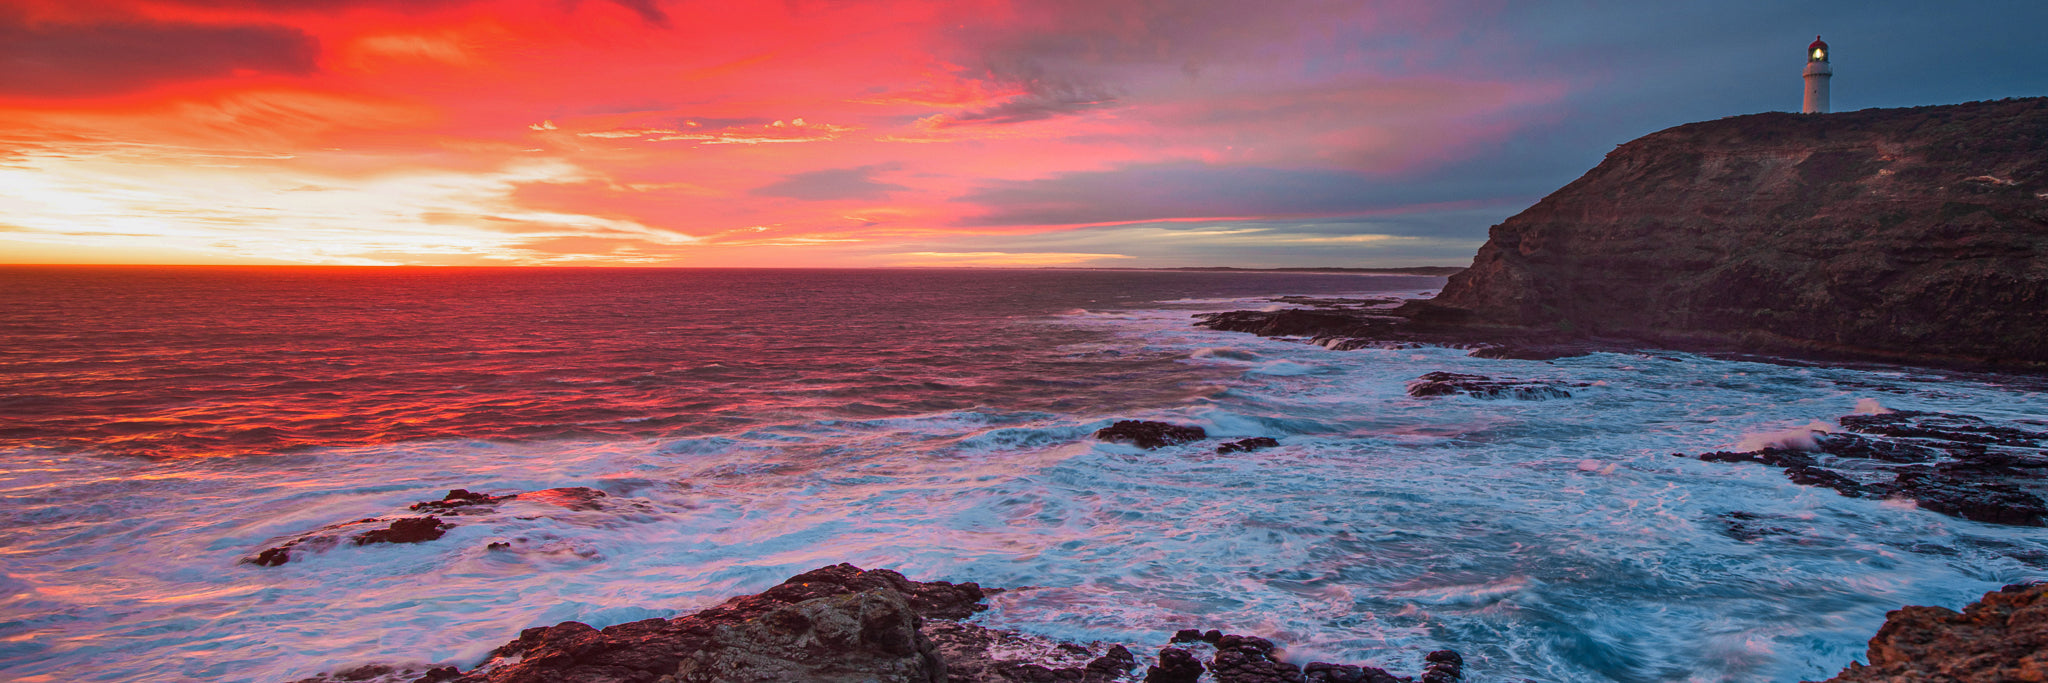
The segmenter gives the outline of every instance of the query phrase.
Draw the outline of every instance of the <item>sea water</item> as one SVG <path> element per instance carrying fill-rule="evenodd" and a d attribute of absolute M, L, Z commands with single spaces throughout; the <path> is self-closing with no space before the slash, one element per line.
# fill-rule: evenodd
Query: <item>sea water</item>
<path fill-rule="evenodd" d="M 1824 678 L 1858 657 L 1888 610 L 1909 604 L 1959 606 L 2002 584 L 2048 577 L 2048 535 L 1794 485 L 1773 468 L 1678 458 L 1871 406 L 1963 413 L 2040 428 L 2048 402 L 2037 380 L 1898 368 L 1777 364 L 1652 351 L 1539 361 L 1477 359 L 1443 348 L 1346 351 L 1192 327 L 1193 313 L 1274 306 L 1277 296 L 1425 296 L 1442 278 L 1228 272 L 892 270 L 869 271 L 107 268 L 2 268 L 0 288 L 0 678 L 22 681 L 285 681 L 368 664 L 471 666 L 523 628 L 574 619 L 597 626 L 686 613 L 830 563 L 893 568 L 914 578 L 1033 588 L 998 595 L 978 622 L 1057 638 L 1135 643 L 1143 656 L 1180 627 L 1262 635 L 1286 646 L 1291 660 L 1361 663 L 1412 673 L 1430 649 L 1460 650 L 1470 681 L 1786 681 Z M 342 546 L 269 568 L 239 562 L 262 548 L 327 524 L 396 513 L 455 487 L 496 494 L 563 486 L 591 486 L 631 505 L 575 512 L 516 502 L 420 545 Z M 1405 383 L 1432 370 L 1565 383 L 1572 397 L 1540 401 L 1407 397 Z M 1093 431 L 1121 418 L 1200 425 L 1215 439 L 1273 436 L 1281 447 L 1219 456 L 1212 441 L 1151 451 L 1093 440 Z M 486 546 L 518 538 L 515 553 Z"/>

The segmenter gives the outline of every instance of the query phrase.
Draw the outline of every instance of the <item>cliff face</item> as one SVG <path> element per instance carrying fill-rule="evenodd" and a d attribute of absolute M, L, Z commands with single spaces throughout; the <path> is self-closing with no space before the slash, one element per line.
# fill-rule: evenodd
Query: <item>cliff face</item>
<path fill-rule="evenodd" d="M 1470 269 L 1452 277 L 1433 307 L 1476 324 L 1542 328 L 1571 334 L 1778 352 L 1821 352 L 1915 361 L 1960 361 L 2012 366 L 2048 367 L 2048 97 L 2019 100 L 1821 115 L 1766 113 L 1679 126 L 1623 144 L 1589 173 L 1493 229 Z"/>

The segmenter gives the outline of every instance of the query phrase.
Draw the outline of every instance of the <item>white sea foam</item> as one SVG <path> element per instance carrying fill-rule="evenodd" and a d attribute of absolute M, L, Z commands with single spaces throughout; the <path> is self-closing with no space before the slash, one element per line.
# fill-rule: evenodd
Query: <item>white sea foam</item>
<path fill-rule="evenodd" d="M 1738 452 L 1750 452 L 1771 448 L 1810 451 L 1819 449 L 1817 436 L 1834 431 L 1834 426 L 1818 421 L 1814 421 L 1803 426 L 1745 434 L 1733 449 Z"/>

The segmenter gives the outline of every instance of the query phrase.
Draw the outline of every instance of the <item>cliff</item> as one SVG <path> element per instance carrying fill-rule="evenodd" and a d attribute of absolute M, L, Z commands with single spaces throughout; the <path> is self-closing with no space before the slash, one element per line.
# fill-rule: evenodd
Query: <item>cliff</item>
<path fill-rule="evenodd" d="M 1633 340 L 1672 347 L 2037 368 L 2048 367 L 2048 97 L 1819 115 L 1765 113 L 1678 126 L 1621 145 L 1592 171 L 1492 229 L 1470 268 L 1452 277 L 1440 295 L 1410 314 L 1463 327 L 1540 330 L 1569 336 Z"/>

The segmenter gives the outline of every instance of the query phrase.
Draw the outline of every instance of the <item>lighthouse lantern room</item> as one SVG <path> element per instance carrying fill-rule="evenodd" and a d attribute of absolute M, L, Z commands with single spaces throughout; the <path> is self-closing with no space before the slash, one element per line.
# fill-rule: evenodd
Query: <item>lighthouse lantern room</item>
<path fill-rule="evenodd" d="M 1807 61 L 1803 74 L 1805 86 L 1804 90 L 1803 113 L 1828 113 L 1830 109 L 1830 81 L 1832 74 L 1829 46 L 1816 35 L 1816 40 L 1807 47 Z"/>

